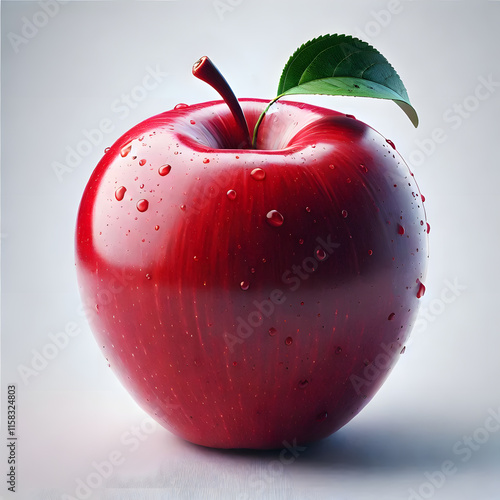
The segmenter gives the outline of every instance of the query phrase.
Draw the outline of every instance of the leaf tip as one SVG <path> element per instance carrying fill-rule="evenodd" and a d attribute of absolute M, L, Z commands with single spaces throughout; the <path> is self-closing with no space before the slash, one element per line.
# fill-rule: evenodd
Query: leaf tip
<path fill-rule="evenodd" d="M 414 107 L 410 104 L 406 102 L 398 101 L 396 101 L 399 106 L 401 107 L 408 117 L 416 129 L 418 127 L 419 123 L 419 118 L 417 113 Z"/>

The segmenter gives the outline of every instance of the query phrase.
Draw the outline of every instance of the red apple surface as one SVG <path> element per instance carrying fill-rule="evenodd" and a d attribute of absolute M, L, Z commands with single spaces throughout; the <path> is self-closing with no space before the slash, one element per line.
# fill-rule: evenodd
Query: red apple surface
<path fill-rule="evenodd" d="M 276 103 L 261 123 L 255 149 L 242 149 L 235 118 L 223 100 L 188 106 L 182 105 L 136 125 L 107 150 L 88 182 L 79 208 L 76 239 L 76 266 L 82 296 L 94 334 L 113 371 L 143 409 L 173 433 L 193 443 L 220 448 L 282 448 L 285 442 L 303 444 L 324 438 L 345 425 L 373 397 L 400 356 L 416 318 L 419 298 L 423 292 L 427 256 L 427 225 L 422 196 L 410 170 L 391 141 L 352 116 L 302 103 L 284 101 Z M 253 128 L 268 101 L 243 98 L 241 104 L 249 129 Z"/>

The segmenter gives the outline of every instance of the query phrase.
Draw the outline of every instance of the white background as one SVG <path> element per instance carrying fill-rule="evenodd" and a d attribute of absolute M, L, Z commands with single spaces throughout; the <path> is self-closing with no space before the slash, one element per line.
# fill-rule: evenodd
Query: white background
<path fill-rule="evenodd" d="M 6 488 L 7 455 L 5 421 L 7 384 L 17 384 L 18 499 L 100 498 L 107 499 L 182 499 L 241 498 L 390 500 L 416 498 L 497 500 L 500 496 L 500 432 L 483 430 L 491 415 L 500 413 L 500 343 L 497 316 L 499 299 L 498 228 L 500 73 L 500 1 L 468 1 L 182 0 L 122 2 L 69 2 L 53 6 L 50 16 L 43 14 L 42 2 L 2 2 L 2 343 L 0 491 Z M 80 312 L 74 265 L 74 228 L 78 204 L 88 178 L 106 148 L 133 125 L 180 102 L 194 103 L 217 98 L 214 91 L 191 75 L 191 65 L 202 55 L 209 55 L 225 75 L 239 97 L 273 98 L 284 63 L 299 45 L 317 35 L 336 32 L 357 35 L 377 47 L 397 69 L 421 118 L 416 130 L 394 103 L 329 97 L 302 99 L 355 115 L 394 141 L 412 168 L 427 201 L 431 256 L 421 317 L 405 353 L 382 389 L 364 411 L 337 434 L 300 452 L 285 464 L 277 452 L 217 451 L 189 445 L 151 422 L 114 378 Z M 75 148 L 106 118 L 113 129 L 89 149 L 87 156 L 58 178 L 53 165 L 66 163 L 68 148 Z M 160 72 L 157 88 L 141 93 L 137 88 L 150 68 Z M 79 333 L 54 353 L 51 336 L 76 327 Z M 95 466 L 111 457 L 121 456 L 120 464 L 97 477 Z M 123 94 L 141 96 L 141 102 L 120 103 Z M 453 473 L 444 476 L 437 471 L 451 461 Z M 93 484 L 90 491 L 77 490 L 79 480 Z M 5 490 L 4 498 L 15 497 Z"/>

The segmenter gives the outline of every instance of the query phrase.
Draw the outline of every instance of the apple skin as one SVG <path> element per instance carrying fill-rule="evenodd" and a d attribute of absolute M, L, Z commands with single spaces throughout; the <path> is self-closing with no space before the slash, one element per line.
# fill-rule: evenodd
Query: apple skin
<path fill-rule="evenodd" d="M 223 100 L 189 106 L 183 105 L 143 121 L 117 140 L 95 168 L 83 195 L 78 213 L 76 237 L 76 266 L 82 299 L 94 334 L 115 374 L 141 407 L 168 430 L 187 440 L 207 447 L 268 449 L 283 448 L 285 442 L 303 444 L 324 438 L 345 425 L 374 396 L 399 357 L 415 320 L 428 258 L 426 217 L 419 189 L 410 170 L 391 143 L 372 128 L 350 116 L 327 109 L 289 101 L 275 103 L 260 126 L 257 150 L 238 150 L 234 120 Z M 251 131 L 267 101 L 242 98 L 241 104 Z"/>

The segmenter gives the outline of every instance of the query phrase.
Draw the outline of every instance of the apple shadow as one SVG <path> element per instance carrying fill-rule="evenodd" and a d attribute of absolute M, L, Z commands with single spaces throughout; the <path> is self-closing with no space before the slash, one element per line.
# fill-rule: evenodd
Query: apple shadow
<path fill-rule="evenodd" d="M 284 443 L 283 449 L 265 450 L 208 448 L 175 438 L 176 448 L 183 460 L 176 466 L 170 462 L 165 462 L 165 476 L 182 477 L 193 473 L 210 479 L 213 489 L 229 491 L 231 496 L 217 498 L 268 498 L 277 491 L 285 491 L 289 499 L 316 500 L 323 498 L 341 498 L 341 492 L 346 492 L 348 498 L 405 498 L 427 481 L 429 472 L 442 471 L 445 463 L 454 465 L 454 471 L 462 475 L 461 480 L 454 479 L 454 488 L 468 488 L 480 480 L 485 488 L 496 491 L 500 485 L 498 477 L 500 439 L 475 452 L 472 460 L 466 462 L 453 450 L 456 444 L 463 441 L 465 435 L 474 430 L 464 422 L 433 421 L 416 417 L 410 420 L 361 421 L 349 424 L 329 437 L 302 447 L 294 446 L 293 439 Z M 444 477 L 440 472 L 435 472 L 434 480 Z M 463 498 L 477 498 L 472 494 Z M 263 491 L 269 496 L 258 496 Z M 334 491 L 337 496 L 331 496 Z"/>
<path fill-rule="evenodd" d="M 368 427 L 353 426 L 344 428 L 326 439 L 311 444 L 302 456 L 297 457 L 297 461 L 316 467 L 346 468 L 353 469 L 389 469 L 393 471 L 425 467 L 429 464 L 438 464 L 451 457 L 453 444 L 457 441 L 457 435 L 453 433 L 443 434 L 442 430 L 432 429 L 427 426 L 417 427 L 410 423 L 406 426 L 397 427 L 389 424 L 375 424 Z"/>
<path fill-rule="evenodd" d="M 227 450 L 206 448 L 201 446 L 193 445 L 201 455 L 218 460 L 224 460 L 229 458 L 233 460 L 270 461 L 282 459 L 282 463 L 300 469 L 317 468 L 364 470 L 386 469 L 392 471 L 424 468 L 432 464 L 438 465 L 445 461 L 453 458 L 453 446 L 461 436 L 456 429 L 447 431 L 443 426 L 438 424 L 409 422 L 404 425 L 395 425 L 393 421 L 384 423 L 375 423 L 370 426 L 348 425 L 329 437 L 302 447 L 294 445 L 292 440 L 284 444 L 283 449 L 271 450 L 232 449 Z"/>

